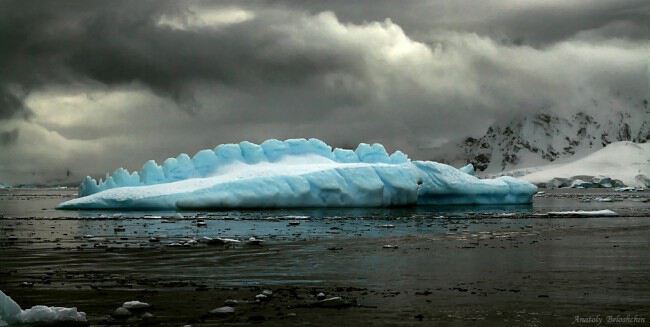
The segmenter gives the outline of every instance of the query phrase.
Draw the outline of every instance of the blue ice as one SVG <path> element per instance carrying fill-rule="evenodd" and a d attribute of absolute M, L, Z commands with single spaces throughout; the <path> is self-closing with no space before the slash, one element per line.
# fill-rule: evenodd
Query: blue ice
<path fill-rule="evenodd" d="M 201 150 L 192 157 L 186 154 L 165 160 L 161 166 L 152 160 L 145 163 L 140 171 L 131 173 L 122 167 L 98 182 L 87 176 L 80 185 L 79 198 L 61 203 L 57 208 L 64 209 L 157 209 L 276 208 L 303 207 L 377 207 L 461 204 L 521 204 L 530 203 L 537 187 L 527 182 L 509 177 L 490 179 L 480 179 L 474 175 L 474 169 L 470 164 L 459 169 L 436 162 L 411 160 L 399 150 L 389 155 L 381 144 L 361 144 L 354 150 L 333 148 L 320 140 L 312 139 L 267 140 L 260 145 L 245 141 L 238 144 L 222 144 L 213 149 Z"/>

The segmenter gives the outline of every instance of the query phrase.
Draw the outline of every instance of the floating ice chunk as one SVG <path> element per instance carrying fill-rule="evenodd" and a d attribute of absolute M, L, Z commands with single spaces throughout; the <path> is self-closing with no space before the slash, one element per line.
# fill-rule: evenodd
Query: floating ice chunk
<path fill-rule="evenodd" d="M 531 203 L 532 195 L 538 190 L 535 186 L 512 177 L 506 176 L 490 179 L 479 179 L 447 165 L 428 161 L 415 161 L 414 163 L 421 173 L 420 177 L 423 181 L 418 191 L 417 203 L 429 205 L 442 204 L 514 204 Z"/>
<path fill-rule="evenodd" d="M 223 238 L 218 238 L 220 237 L 215 238 L 207 237 L 208 236 L 201 238 L 201 241 L 206 243 L 207 244 L 212 245 L 217 244 L 222 245 L 240 243 L 241 241 L 235 239 Z"/>
<path fill-rule="evenodd" d="M 576 211 L 560 211 L 548 212 L 549 215 L 554 216 L 586 216 L 599 217 L 618 216 L 617 212 L 607 209 L 603 210 L 599 210 L 587 211 L 580 210 Z"/>
<path fill-rule="evenodd" d="M 85 323 L 87 320 L 85 312 L 80 312 L 75 308 L 55 307 L 51 307 L 40 305 L 34 306 L 30 309 L 22 310 L 19 305 L 8 296 L 4 292 L 0 291 L 0 326 L 16 324 L 50 324 L 66 322 L 73 323 Z"/>
<path fill-rule="evenodd" d="M 0 326 L 4 324 L 20 323 L 19 315 L 23 312 L 19 305 L 8 296 L 6 295 L 0 290 Z"/>
<path fill-rule="evenodd" d="M 130 310 L 139 310 L 149 308 L 151 305 L 147 303 L 135 300 L 133 301 L 124 302 L 122 306 L 123 307 Z"/>
<path fill-rule="evenodd" d="M 191 159 L 185 154 L 166 160 L 162 167 L 149 160 L 140 172 L 131 174 L 120 169 L 99 183 L 87 176 L 80 189 L 80 198 L 59 204 L 61 209 L 100 209 L 104 208 L 145 209 L 274 208 L 297 207 L 379 207 L 419 205 L 466 204 L 513 204 L 530 203 L 536 190 L 535 185 L 509 177 L 502 177 L 495 179 L 480 179 L 469 174 L 471 166 L 464 167 L 460 170 L 440 163 L 425 161 L 412 161 L 399 150 L 389 156 L 381 144 L 360 144 L 356 150 L 334 149 L 318 139 L 291 139 L 286 141 L 268 140 L 259 145 L 244 141 L 239 144 L 223 144 L 213 150 L 202 150 Z"/>
<path fill-rule="evenodd" d="M 219 315 L 229 315 L 234 313 L 236 309 L 230 306 L 223 306 L 214 309 L 210 311 L 210 314 Z"/>

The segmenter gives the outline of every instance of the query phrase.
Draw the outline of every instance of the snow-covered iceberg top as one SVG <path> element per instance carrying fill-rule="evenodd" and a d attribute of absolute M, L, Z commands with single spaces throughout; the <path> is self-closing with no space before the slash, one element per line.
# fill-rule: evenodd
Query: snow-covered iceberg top
<path fill-rule="evenodd" d="M 389 155 L 381 144 L 359 144 L 356 150 L 335 148 L 317 139 L 291 139 L 284 141 L 272 139 L 259 145 L 245 141 L 238 144 L 224 144 L 213 149 L 201 150 L 191 158 L 186 153 L 166 160 L 162 166 L 150 159 L 139 172 L 130 173 L 121 167 L 99 183 L 87 176 L 80 186 L 79 198 L 62 203 L 57 207 L 63 209 L 90 209 L 111 208 L 134 209 L 186 209 L 241 208 L 320 207 L 375 207 L 450 204 L 513 204 L 530 203 L 537 187 L 529 183 L 510 177 L 480 180 L 473 175 L 473 167 L 467 166 L 460 169 L 430 161 L 411 161 L 404 153 L 397 151 Z"/>
<path fill-rule="evenodd" d="M 23 310 L 13 299 L 0 290 L 0 326 L 15 325 L 13 324 L 24 325 L 46 325 L 60 323 L 65 323 L 71 325 L 85 324 L 87 321 L 85 312 L 79 312 L 76 308 L 54 307 L 50 307 L 41 305 L 33 306 L 32 308 Z"/>

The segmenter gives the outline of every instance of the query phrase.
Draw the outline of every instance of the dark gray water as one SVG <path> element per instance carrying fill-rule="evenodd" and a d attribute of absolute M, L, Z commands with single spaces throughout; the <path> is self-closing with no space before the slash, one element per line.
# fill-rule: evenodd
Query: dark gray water
<path fill-rule="evenodd" d="M 46 189 L 0 190 L 0 287 L 25 307 L 36 304 L 75 306 L 88 313 L 92 324 L 141 325 L 137 317 L 122 322 L 109 317 L 110 312 L 122 302 L 137 299 L 153 302 L 158 324 L 177 326 L 187 322 L 196 325 L 244 324 L 263 316 L 266 324 L 287 325 L 355 324 L 398 325 L 426 322 L 438 325 L 463 325 L 480 320 L 488 325 L 568 325 L 576 314 L 633 314 L 648 317 L 650 302 L 650 192 L 619 193 L 605 190 L 555 190 L 536 196 L 532 206 L 466 206 L 377 209 L 327 209 L 178 212 L 59 211 L 52 208 L 60 202 L 75 196 L 76 190 Z M 259 288 L 271 288 L 278 294 L 272 302 L 238 307 L 238 314 L 225 320 L 204 316 L 208 310 L 221 305 L 226 298 L 253 299 Z M 303 307 L 319 291 L 356 303 L 352 308 L 332 310 Z M 618 217 L 557 217 L 546 214 L 552 211 L 596 210 L 609 209 L 618 213 Z M 200 242 L 203 236 L 237 239 L 242 242 L 229 245 L 208 245 Z M 251 236 L 265 240 L 261 246 L 245 243 Z"/>

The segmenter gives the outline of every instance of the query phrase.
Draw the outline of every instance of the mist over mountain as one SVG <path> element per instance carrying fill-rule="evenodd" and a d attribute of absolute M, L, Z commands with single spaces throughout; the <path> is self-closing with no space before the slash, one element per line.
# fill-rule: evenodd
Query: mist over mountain
<path fill-rule="evenodd" d="M 539 166 L 555 162 L 564 162 L 577 159 L 604 147 L 613 142 L 628 141 L 643 143 L 650 141 L 650 109 L 644 100 L 635 110 L 610 110 L 598 112 L 593 111 L 564 114 L 551 114 L 542 111 L 534 114 L 518 117 L 491 125 L 481 137 L 467 137 L 463 141 L 440 148 L 440 152 L 445 154 L 439 158 L 458 166 L 467 162 L 473 164 L 477 170 L 487 173 L 493 173 L 528 167 Z"/>

